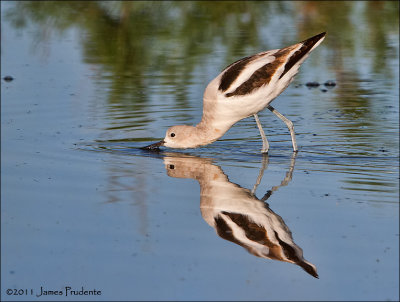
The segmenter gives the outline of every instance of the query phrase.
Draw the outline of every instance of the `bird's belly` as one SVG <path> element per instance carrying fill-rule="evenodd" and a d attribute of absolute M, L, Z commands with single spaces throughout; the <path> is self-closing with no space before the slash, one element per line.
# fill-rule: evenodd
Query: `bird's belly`
<path fill-rule="evenodd" d="M 226 120 L 230 120 L 234 123 L 240 120 L 250 116 L 264 109 L 273 99 L 265 97 L 256 97 L 238 98 L 226 99 L 220 101 L 217 107 L 218 116 Z"/>

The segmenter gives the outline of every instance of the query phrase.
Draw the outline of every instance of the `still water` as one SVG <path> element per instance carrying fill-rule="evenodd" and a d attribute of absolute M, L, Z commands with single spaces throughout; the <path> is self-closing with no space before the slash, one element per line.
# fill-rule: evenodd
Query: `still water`
<path fill-rule="evenodd" d="M 79 2 L 1 1 L 1 300 L 399 300 L 399 2 L 312 1 L 276 2 Z M 294 81 L 272 104 L 294 122 L 299 152 L 294 156 L 287 127 L 267 110 L 259 115 L 271 145 L 268 157 L 260 154 L 261 140 L 253 118 L 240 121 L 217 142 L 198 149 L 143 152 L 140 147 L 160 139 L 170 125 L 198 123 L 201 118 L 203 89 L 230 62 L 260 51 L 287 46 L 327 30 L 327 37 L 302 66 Z M 322 84 L 310 89 L 305 84 L 313 80 Z M 336 81 L 336 87 L 324 87 L 325 81 Z"/>

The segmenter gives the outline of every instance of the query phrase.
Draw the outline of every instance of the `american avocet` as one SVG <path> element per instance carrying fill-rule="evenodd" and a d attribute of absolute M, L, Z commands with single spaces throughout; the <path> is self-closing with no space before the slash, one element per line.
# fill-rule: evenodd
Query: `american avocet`
<path fill-rule="evenodd" d="M 253 115 L 262 137 L 263 145 L 261 152 L 268 153 L 269 145 L 257 114 L 261 110 L 267 108 L 284 122 L 290 130 L 294 153 L 298 150 L 295 138 L 293 123 L 269 104 L 291 83 L 300 66 L 308 56 L 323 40 L 326 33 L 324 32 L 299 43 L 280 49 L 266 51 L 239 60 L 229 65 L 214 79 L 210 82 L 205 90 L 203 98 L 203 114 L 201 122 L 195 126 L 181 125 L 171 127 L 167 130 L 165 138 L 159 142 L 142 148 L 147 149 L 156 149 L 162 146 L 173 148 L 194 148 L 212 143 L 221 137 L 238 121 Z"/>
<path fill-rule="evenodd" d="M 281 187 L 286 185 L 291 181 L 295 163 L 296 152 L 292 156 L 289 169 L 285 177 L 279 185 L 274 186 L 259 200 L 254 193 L 268 165 L 268 155 L 263 155 L 263 162 L 257 182 L 251 191 L 231 182 L 221 168 L 213 163 L 211 159 L 191 156 L 182 156 L 168 152 L 164 158 L 165 167 L 169 176 L 177 178 L 192 178 L 198 181 L 200 186 L 200 208 L 202 217 L 210 226 L 214 228 L 220 237 L 243 247 L 252 254 L 258 257 L 293 263 L 301 267 L 313 277 L 318 278 L 316 266 L 304 259 L 303 250 L 294 242 L 291 231 L 282 218 L 271 209 L 266 201 Z"/>

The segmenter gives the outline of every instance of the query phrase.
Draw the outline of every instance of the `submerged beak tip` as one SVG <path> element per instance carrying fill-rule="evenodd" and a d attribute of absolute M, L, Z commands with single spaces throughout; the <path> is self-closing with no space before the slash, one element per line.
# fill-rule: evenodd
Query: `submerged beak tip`
<path fill-rule="evenodd" d="M 141 149 L 146 150 L 159 150 L 159 147 L 164 145 L 165 141 L 163 140 L 160 141 L 156 143 L 151 144 L 147 146 L 141 147 Z"/>

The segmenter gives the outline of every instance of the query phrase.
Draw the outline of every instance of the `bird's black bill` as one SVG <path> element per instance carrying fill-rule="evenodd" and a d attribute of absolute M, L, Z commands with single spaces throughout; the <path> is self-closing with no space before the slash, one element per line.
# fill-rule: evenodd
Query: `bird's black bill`
<path fill-rule="evenodd" d="M 146 150 L 158 150 L 160 146 L 164 145 L 164 141 L 162 139 L 162 141 L 155 143 L 152 144 L 141 148 L 141 149 Z"/>

